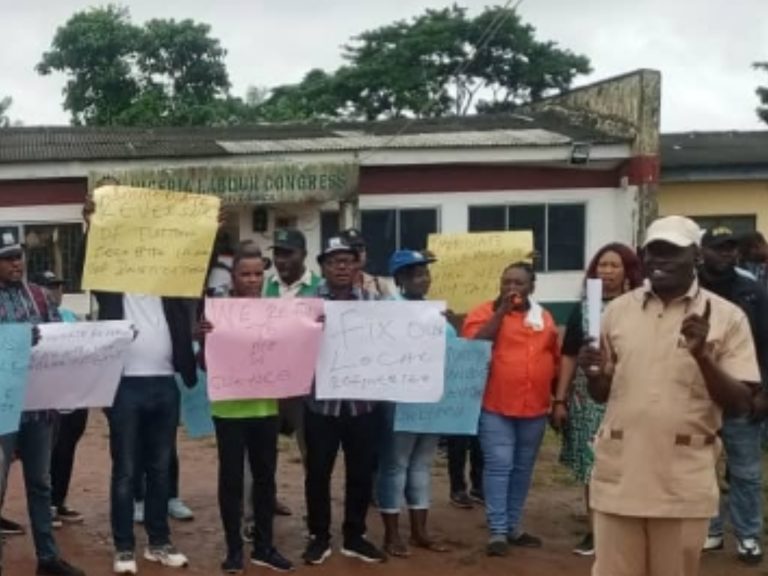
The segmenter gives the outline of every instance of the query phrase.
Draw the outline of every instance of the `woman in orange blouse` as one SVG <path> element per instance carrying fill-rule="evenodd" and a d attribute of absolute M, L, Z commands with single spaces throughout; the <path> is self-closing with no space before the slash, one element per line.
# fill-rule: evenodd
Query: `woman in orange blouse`
<path fill-rule="evenodd" d="M 559 360 L 558 331 L 552 316 L 538 304 L 530 299 L 535 287 L 535 272 L 528 263 L 514 263 L 502 273 L 499 297 L 476 308 L 467 316 L 463 330 L 463 337 L 488 340 L 494 342 L 491 364 L 479 427 L 479 435 L 485 462 L 484 485 L 487 518 L 491 535 L 487 551 L 489 556 L 505 556 L 510 546 L 541 547 L 541 540 L 522 531 L 520 525 L 524 505 L 529 489 L 534 466 L 546 427 L 552 391 Z"/>

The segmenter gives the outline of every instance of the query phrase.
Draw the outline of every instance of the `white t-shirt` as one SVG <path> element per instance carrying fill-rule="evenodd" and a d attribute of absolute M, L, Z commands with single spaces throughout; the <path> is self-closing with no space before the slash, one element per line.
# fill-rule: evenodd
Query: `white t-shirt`
<path fill-rule="evenodd" d="M 133 294 L 125 294 L 123 298 L 124 312 L 125 319 L 131 321 L 138 332 L 137 337 L 130 346 L 125 363 L 124 372 L 125 376 L 161 376 L 174 374 L 172 342 L 170 332 L 164 312 L 161 298 L 156 296 Z"/>

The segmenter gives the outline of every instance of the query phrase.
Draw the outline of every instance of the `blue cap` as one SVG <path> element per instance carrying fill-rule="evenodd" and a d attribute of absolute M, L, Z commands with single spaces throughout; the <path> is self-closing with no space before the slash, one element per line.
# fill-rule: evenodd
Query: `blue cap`
<path fill-rule="evenodd" d="M 400 270 L 404 268 L 416 265 L 424 265 L 431 264 L 437 260 L 431 256 L 427 256 L 420 252 L 411 250 L 400 250 L 393 253 L 389 262 L 389 272 L 390 276 L 394 276 Z"/>

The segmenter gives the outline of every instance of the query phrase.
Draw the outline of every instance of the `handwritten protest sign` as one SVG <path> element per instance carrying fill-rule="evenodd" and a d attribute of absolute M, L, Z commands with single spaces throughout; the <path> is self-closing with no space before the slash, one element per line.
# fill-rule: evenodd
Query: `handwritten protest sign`
<path fill-rule="evenodd" d="M 482 301 L 492 299 L 498 294 L 500 275 L 505 267 L 517 261 L 530 260 L 530 255 L 533 251 L 533 240 L 532 233 L 528 231 L 507 232 L 452 234 L 449 235 L 439 234 L 429 236 L 428 249 L 435 254 L 437 261 L 431 268 L 432 282 L 430 293 L 431 298 L 447 300 L 449 308 L 458 313 L 465 313 Z"/>
<path fill-rule="evenodd" d="M 30 324 L 0 324 L 0 435 L 8 434 L 18 430 L 28 376 L 28 370 L 30 358 L 32 333 Z"/>
<path fill-rule="evenodd" d="M 206 374 L 203 370 L 197 369 L 197 384 L 191 388 L 187 387 L 183 382 L 181 377 L 177 375 L 177 384 L 180 391 L 181 401 L 181 421 L 189 437 L 195 439 L 214 435 L 214 428 L 208 396 Z"/>
<path fill-rule="evenodd" d="M 446 339 L 445 302 L 424 302 L 395 301 L 361 302 L 327 301 L 325 305 L 325 328 L 316 374 L 316 395 L 318 399 L 357 399 L 408 402 L 436 402 L 442 397 Z"/>
<path fill-rule="evenodd" d="M 105 186 L 94 190 L 95 212 L 91 218 L 83 280 L 83 286 L 88 289 L 116 292 L 126 292 L 166 296 L 197 297 L 201 294 L 218 225 L 219 199 L 212 196 L 117 186 Z"/>
<path fill-rule="evenodd" d="M 491 353 L 491 342 L 450 338 L 447 344 L 445 378 L 445 392 L 440 402 L 428 404 L 396 404 L 394 431 L 453 435 L 476 435 L 483 397 L 485 389 Z"/>
<path fill-rule="evenodd" d="M 315 299 L 270 299 L 227 298 L 206 300 L 205 315 L 215 328 L 206 341 L 206 359 L 209 397 L 212 401 L 239 399 L 284 398 L 309 394 L 320 345 L 322 325 L 318 320 L 323 310 L 322 301 Z"/>
<path fill-rule="evenodd" d="M 41 341 L 32 349 L 25 404 L 25 410 L 70 410 L 83 408 L 112 406 L 122 372 L 127 351 L 133 339 L 133 331 L 129 321 L 104 321 L 98 322 L 40 324 Z"/>

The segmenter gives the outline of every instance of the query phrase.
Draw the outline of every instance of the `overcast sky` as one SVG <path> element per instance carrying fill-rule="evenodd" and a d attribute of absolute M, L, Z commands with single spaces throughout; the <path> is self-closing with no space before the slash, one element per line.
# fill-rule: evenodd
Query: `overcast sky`
<path fill-rule="evenodd" d="M 754 110 L 758 102 L 753 90 L 761 80 L 768 85 L 768 76 L 751 70 L 753 60 L 768 60 L 768 0 L 524 0 L 519 9 L 525 20 L 537 27 L 539 37 L 590 56 L 595 73 L 578 80 L 579 85 L 643 67 L 659 69 L 663 75 L 663 103 L 662 126 L 665 131 L 690 130 L 760 129 Z M 151 18 L 190 18 L 208 23 L 228 51 L 227 64 L 235 95 L 243 95 L 249 85 L 270 86 L 298 81 L 307 70 L 316 67 L 332 69 L 339 65 L 339 46 L 356 33 L 398 19 L 412 17 L 428 7 L 441 7 L 450 3 L 437 0 L 215 0 L 126 0 L 136 23 Z M 27 125 L 68 123 L 68 115 L 61 109 L 63 75 L 40 77 L 33 68 L 49 45 L 56 29 L 76 11 L 97 4 L 99 0 L 0 0 L 3 27 L 0 54 L 0 96 L 9 95 L 15 100 L 10 115 Z M 505 0 L 458 0 L 476 13 L 488 4 L 503 4 Z"/>

